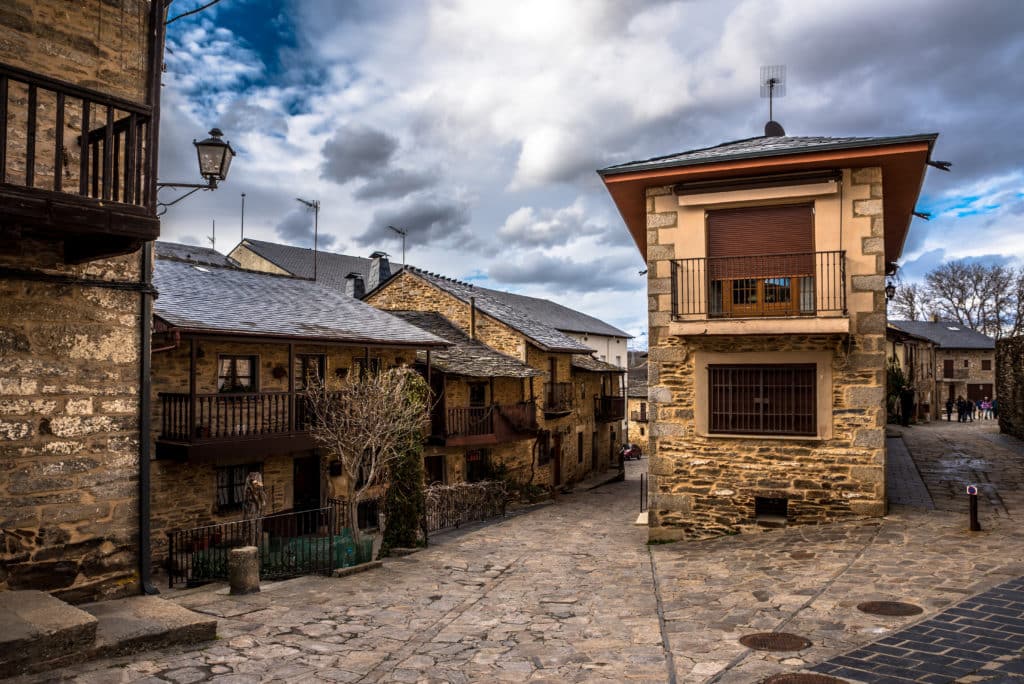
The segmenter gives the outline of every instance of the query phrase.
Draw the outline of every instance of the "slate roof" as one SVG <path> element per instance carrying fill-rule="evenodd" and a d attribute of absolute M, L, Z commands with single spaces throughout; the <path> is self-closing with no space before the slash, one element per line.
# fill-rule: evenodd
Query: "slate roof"
<path fill-rule="evenodd" d="M 762 136 L 723 143 L 719 145 L 615 165 L 597 171 L 602 176 L 639 171 L 746 159 L 814 152 L 884 146 L 913 142 L 934 142 L 938 133 L 902 136 L 880 137 L 769 136 Z"/>
<path fill-rule="evenodd" d="M 598 359 L 590 355 L 574 354 L 571 360 L 571 365 L 576 368 L 588 371 L 597 372 L 604 372 L 625 373 L 626 371 L 620 367 L 615 365 Z"/>
<path fill-rule="evenodd" d="M 313 279 L 313 249 L 294 246 L 246 238 L 241 244 L 255 253 L 295 276 L 309 279 Z M 354 271 L 362 275 L 364 283 L 369 282 L 371 259 L 323 251 L 317 251 L 317 281 L 328 287 L 343 291 L 345 287 L 345 276 Z"/>
<path fill-rule="evenodd" d="M 648 366 L 646 360 L 642 365 L 631 367 L 628 372 L 628 378 L 627 397 L 647 399 L 648 395 Z"/>
<path fill-rule="evenodd" d="M 389 313 L 419 328 L 450 342 L 452 346 L 431 352 L 431 366 L 445 373 L 477 378 L 502 377 L 522 378 L 543 376 L 543 372 L 526 365 L 515 358 L 492 349 L 481 342 L 472 339 L 442 315 L 435 312 L 401 311 L 390 311 Z M 422 351 L 418 353 L 418 361 L 426 363 L 426 353 Z"/>
<path fill-rule="evenodd" d="M 239 265 L 234 260 L 212 249 L 204 247 L 170 242 L 156 241 L 154 245 L 157 258 L 172 259 L 205 265 L 210 265 L 226 267 L 234 267 Z"/>
<path fill-rule="evenodd" d="M 968 349 L 995 350 L 995 339 L 956 323 L 948 322 L 889 320 L 889 325 L 903 332 L 932 341 L 940 348 L 951 349 Z"/>
<path fill-rule="evenodd" d="M 544 351 L 560 352 L 591 353 L 595 350 L 534 318 L 526 312 L 512 306 L 501 298 L 494 295 L 493 291 L 415 268 L 407 266 L 408 270 L 444 291 L 467 303 L 474 297 L 478 309 L 523 334 Z"/>
<path fill-rule="evenodd" d="M 557 330 L 578 333 L 585 333 L 632 339 L 631 335 L 601 320 L 557 303 L 546 299 L 482 288 L 476 288 L 483 291 L 536 320 Z"/>
<path fill-rule="evenodd" d="M 154 283 L 159 293 L 154 307 L 156 316 L 173 326 L 193 331 L 274 337 L 301 338 L 371 344 L 375 343 L 408 346 L 446 346 L 444 340 L 360 301 L 310 281 L 231 268 L 197 265 L 169 259 L 156 259 L 154 271 Z"/>

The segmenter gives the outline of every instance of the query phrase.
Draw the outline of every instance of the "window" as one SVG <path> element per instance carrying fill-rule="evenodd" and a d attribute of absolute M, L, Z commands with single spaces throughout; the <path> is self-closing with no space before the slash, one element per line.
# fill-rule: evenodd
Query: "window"
<path fill-rule="evenodd" d="M 708 367 L 710 409 L 708 429 L 710 433 L 744 434 L 803 435 L 814 436 L 817 432 L 816 364 L 773 365 L 713 365 Z"/>
<path fill-rule="evenodd" d="M 434 455 L 432 456 L 426 456 L 424 460 L 426 484 L 440 483 L 445 484 L 445 460 L 444 455 Z"/>
<path fill-rule="evenodd" d="M 357 374 L 359 378 L 365 378 L 367 371 L 375 374 L 380 372 L 381 364 L 380 358 L 370 358 L 360 357 L 353 360 L 353 371 Z"/>
<path fill-rule="evenodd" d="M 307 389 L 312 382 L 323 383 L 325 380 L 326 356 L 322 354 L 298 354 L 296 357 L 299 367 L 299 371 L 297 377 L 297 386 L 301 389 Z"/>
<path fill-rule="evenodd" d="M 992 359 L 982 359 L 981 364 L 981 371 L 992 371 Z"/>
<path fill-rule="evenodd" d="M 963 367 L 966 368 L 970 367 L 969 366 L 969 361 L 968 359 L 964 359 L 963 363 Z"/>
<path fill-rule="evenodd" d="M 954 359 L 944 359 L 943 362 L 943 378 L 953 378 L 954 374 Z"/>
<path fill-rule="evenodd" d="M 466 452 L 466 481 L 471 483 L 486 480 L 490 472 L 489 455 L 489 450 L 485 449 L 474 449 Z"/>
<path fill-rule="evenodd" d="M 644 427 L 641 426 L 639 429 L 640 436 L 643 437 L 645 434 Z"/>
<path fill-rule="evenodd" d="M 218 392 L 255 392 L 257 388 L 257 380 L 256 373 L 258 364 L 256 356 L 227 356 L 221 355 L 218 361 L 218 379 L 217 384 Z"/>
<path fill-rule="evenodd" d="M 469 383 L 469 407 L 485 407 L 486 405 L 487 383 L 477 382 Z"/>
<path fill-rule="evenodd" d="M 242 465 L 215 468 L 216 486 L 216 505 L 219 511 L 237 510 L 242 508 L 244 501 L 246 480 L 249 473 L 254 472 L 262 473 L 262 463 L 251 463 Z"/>

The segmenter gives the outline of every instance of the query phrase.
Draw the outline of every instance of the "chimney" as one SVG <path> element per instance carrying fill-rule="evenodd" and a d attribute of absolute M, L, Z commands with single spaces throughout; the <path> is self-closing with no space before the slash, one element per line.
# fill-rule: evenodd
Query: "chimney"
<path fill-rule="evenodd" d="M 370 256 L 371 262 L 367 286 L 368 291 L 372 291 L 391 277 L 391 271 L 388 256 L 385 252 L 379 251 L 375 251 Z"/>
<path fill-rule="evenodd" d="M 363 278 L 361 274 L 357 272 L 351 272 L 346 276 L 345 289 L 345 294 L 360 300 L 365 294 L 365 288 Z"/>

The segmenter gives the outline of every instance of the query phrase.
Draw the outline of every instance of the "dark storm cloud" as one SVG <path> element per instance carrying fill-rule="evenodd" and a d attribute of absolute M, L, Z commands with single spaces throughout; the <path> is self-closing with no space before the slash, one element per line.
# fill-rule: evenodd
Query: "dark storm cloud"
<path fill-rule="evenodd" d="M 488 270 L 488 276 L 496 282 L 511 285 L 524 285 L 528 284 L 549 287 L 553 291 L 590 292 L 598 290 L 634 290 L 642 287 L 645 281 L 638 276 L 638 257 L 615 255 L 584 262 L 534 252 L 522 256 L 514 262 L 508 261 L 500 262 Z"/>
<path fill-rule="evenodd" d="M 314 239 L 314 215 L 312 211 L 304 207 L 299 207 L 288 212 L 275 228 L 276 233 L 285 243 L 300 246 L 307 246 L 312 247 Z M 321 229 L 317 238 L 317 246 L 322 249 L 328 248 L 336 242 L 335 236 L 324 233 Z"/>
<path fill-rule="evenodd" d="M 398 147 L 398 140 L 382 131 L 361 125 L 338 127 L 333 137 L 326 142 L 322 149 L 323 163 L 321 167 L 321 176 L 342 184 L 358 178 L 371 179 L 380 175 L 390 162 L 392 156 Z"/>
<path fill-rule="evenodd" d="M 374 213 L 373 220 L 366 230 L 354 239 L 365 245 L 372 245 L 378 243 L 382 236 L 394 237 L 388 226 L 395 226 L 407 231 L 407 246 L 431 244 L 450 241 L 457 238 L 461 239 L 460 245 L 464 247 L 472 243 L 472 237 L 467 230 L 471 215 L 468 205 L 458 202 L 448 202 L 434 199 L 421 201 L 395 210 L 381 210 Z"/>
<path fill-rule="evenodd" d="M 355 191 L 353 196 L 357 199 L 362 200 L 388 199 L 399 198 L 425 188 L 432 186 L 437 182 L 434 174 L 423 171 L 410 171 L 398 168 L 392 168 L 369 180 Z"/>

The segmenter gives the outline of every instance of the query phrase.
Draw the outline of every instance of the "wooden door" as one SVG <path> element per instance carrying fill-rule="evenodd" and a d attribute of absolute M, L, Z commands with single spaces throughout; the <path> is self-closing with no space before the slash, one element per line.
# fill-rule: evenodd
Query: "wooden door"
<path fill-rule="evenodd" d="M 320 508 L 320 457 L 314 454 L 295 458 L 293 462 L 293 509 L 298 511 Z"/>
<path fill-rule="evenodd" d="M 562 450 L 562 440 L 561 435 L 557 433 L 553 435 L 552 446 L 552 478 L 553 486 L 559 486 L 562 482 L 561 464 Z"/>

